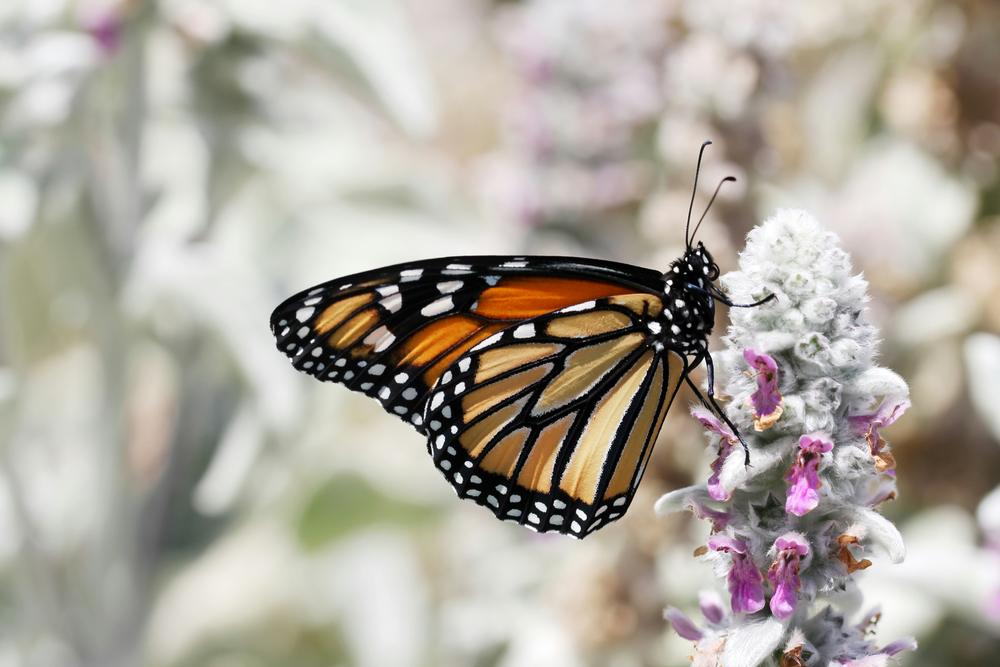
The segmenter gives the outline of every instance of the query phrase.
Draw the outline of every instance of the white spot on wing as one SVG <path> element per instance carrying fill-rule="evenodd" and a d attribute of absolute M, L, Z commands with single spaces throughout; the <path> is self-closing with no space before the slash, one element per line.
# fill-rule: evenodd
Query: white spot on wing
<path fill-rule="evenodd" d="M 583 311 L 587 310 L 592 309 L 596 306 L 596 301 L 592 300 L 567 307 L 560 310 L 560 312 L 574 312 Z"/>
<path fill-rule="evenodd" d="M 445 296 L 435 300 L 421 309 L 421 314 L 428 317 L 445 313 L 453 308 L 452 296 Z"/>
<path fill-rule="evenodd" d="M 458 367 L 461 372 L 466 372 L 469 370 L 471 363 L 471 358 L 466 357 L 458 361 Z"/>
<path fill-rule="evenodd" d="M 383 325 L 373 330 L 363 339 L 363 343 L 367 345 L 379 345 L 385 337 L 394 338 L 385 325 Z"/>
<path fill-rule="evenodd" d="M 400 272 L 400 278 L 401 282 L 410 282 L 418 280 L 423 274 L 423 269 L 408 269 Z"/>
<path fill-rule="evenodd" d="M 513 261 L 509 262 L 506 262 L 501 265 L 502 268 L 524 268 L 527 266 L 527 262 L 523 261 Z"/>
<path fill-rule="evenodd" d="M 304 322 L 312 316 L 315 311 L 315 307 L 305 307 L 297 310 L 296 315 L 296 319 L 300 322 Z"/>
<path fill-rule="evenodd" d="M 395 336 L 389 332 L 387 335 L 382 338 L 379 342 L 373 349 L 376 352 L 381 352 L 387 349 L 395 340 Z"/>
<path fill-rule="evenodd" d="M 385 296 L 389 296 L 398 293 L 399 289 L 398 285 L 394 284 L 379 286 L 376 290 L 380 295 Z"/>
<path fill-rule="evenodd" d="M 523 324 L 517 327 L 513 333 L 514 338 L 524 339 L 533 337 L 535 334 L 535 329 L 533 323 L 526 323 L 528 324 Z"/>
<path fill-rule="evenodd" d="M 453 281 L 449 281 L 438 283 L 436 287 L 441 294 L 449 294 L 455 292 L 461 288 L 464 283 L 458 279 Z"/>
<path fill-rule="evenodd" d="M 501 340 L 502 336 L 502 331 L 492 335 L 481 342 L 471 349 L 478 350 L 483 349 L 492 345 L 496 343 Z"/>
<path fill-rule="evenodd" d="M 395 313 L 400 310 L 402 303 L 402 294 L 396 293 L 388 296 L 380 300 L 379 303 L 387 310 L 391 313 Z"/>

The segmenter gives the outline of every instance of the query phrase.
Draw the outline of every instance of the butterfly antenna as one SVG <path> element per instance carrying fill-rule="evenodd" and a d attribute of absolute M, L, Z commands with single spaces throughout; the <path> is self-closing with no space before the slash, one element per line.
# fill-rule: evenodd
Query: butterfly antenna
<path fill-rule="evenodd" d="M 691 217 L 693 210 L 693 206 L 697 190 L 700 167 L 704 151 L 706 147 L 712 144 L 712 140 L 706 140 L 701 146 L 699 152 L 696 168 L 694 182 L 685 229 L 685 236 L 686 246 L 689 250 L 691 246 L 689 231 Z"/>
<path fill-rule="evenodd" d="M 720 181 L 703 213 L 699 219 L 691 236 L 691 240 L 693 241 L 702 222 L 705 218 L 707 214 L 719 193 L 724 183 L 729 182 L 736 182 L 736 178 L 732 176 L 727 176 Z"/>

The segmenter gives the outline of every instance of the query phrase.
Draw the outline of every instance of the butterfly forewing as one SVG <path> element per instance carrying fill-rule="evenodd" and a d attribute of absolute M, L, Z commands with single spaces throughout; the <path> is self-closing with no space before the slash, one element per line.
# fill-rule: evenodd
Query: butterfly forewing
<path fill-rule="evenodd" d="M 424 413 L 428 393 L 450 366 L 472 347 L 524 321 L 566 307 L 641 290 L 656 291 L 660 274 L 611 262 L 560 258 L 461 257 L 426 261 L 388 267 L 335 280 L 304 291 L 283 302 L 272 314 L 271 325 L 279 349 L 301 370 L 323 380 L 337 382 L 377 399 L 386 410 L 425 432 Z"/>
<path fill-rule="evenodd" d="M 503 519 L 513 520 L 541 531 L 552 530 L 580 537 L 623 514 L 633 495 L 684 369 L 683 359 L 655 344 L 648 325 L 664 312 L 661 298 L 650 294 L 624 294 L 582 302 L 504 329 L 471 347 L 440 378 L 429 396 L 424 416 L 432 457 L 461 497 L 471 498 Z"/>

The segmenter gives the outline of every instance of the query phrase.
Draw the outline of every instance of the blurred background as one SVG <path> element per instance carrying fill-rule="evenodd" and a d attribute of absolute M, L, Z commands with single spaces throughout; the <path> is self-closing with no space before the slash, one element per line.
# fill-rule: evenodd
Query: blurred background
<path fill-rule="evenodd" d="M 432 466 L 419 436 L 360 396 L 296 373 L 273 347 L 267 315 L 284 296 L 314 283 L 383 264 L 447 254 L 554 253 L 601 257 L 663 268 L 679 251 L 697 147 L 710 138 L 700 204 L 722 174 L 740 179 L 721 195 L 701 234 L 725 271 L 733 268 L 746 231 L 780 206 L 805 208 L 837 232 L 872 286 L 871 318 L 882 328 L 882 361 L 909 380 L 914 408 L 888 432 L 898 461 L 900 495 L 883 508 L 905 533 L 909 559 L 897 567 L 881 559 L 861 575 L 869 604 L 881 604 L 880 643 L 911 633 L 922 645 L 906 665 L 995 665 L 1000 644 L 1000 109 L 1000 4 L 989 0 L 943 1 L 607 0 L 4 0 L 0 5 L 0 666 L 221 667 L 282 665 L 383 667 L 660 666 L 688 664 L 689 644 L 666 629 L 663 606 L 693 607 L 698 590 L 721 584 L 691 553 L 705 539 L 705 526 L 685 516 L 656 518 L 651 507 L 661 492 L 706 478 L 711 452 L 682 406 L 674 409 L 629 515 L 582 542 L 499 523 L 472 503 L 460 503 Z"/>

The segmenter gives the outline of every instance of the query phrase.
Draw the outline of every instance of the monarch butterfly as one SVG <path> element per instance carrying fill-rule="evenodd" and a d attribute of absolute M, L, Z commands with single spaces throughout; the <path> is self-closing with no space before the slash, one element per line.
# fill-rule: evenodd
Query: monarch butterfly
<path fill-rule="evenodd" d="M 408 422 L 427 439 L 428 453 L 460 497 L 472 499 L 498 516 L 540 531 L 555 531 L 580 538 L 623 515 L 633 497 L 666 414 L 682 382 L 738 433 L 712 395 L 714 369 L 707 347 L 716 301 L 735 307 L 761 304 L 733 304 L 715 285 L 720 270 L 703 243 L 692 244 L 704 214 L 691 234 L 690 221 L 705 142 L 701 147 L 685 232 L 686 250 L 665 273 L 615 262 L 569 257 L 474 256 L 433 259 L 385 267 L 323 283 L 292 296 L 274 310 L 270 323 L 279 348 L 297 368 L 321 380 L 337 382 L 378 400 L 386 411 Z M 707 399 L 696 389 L 688 374 L 703 361 L 709 373 Z"/>

